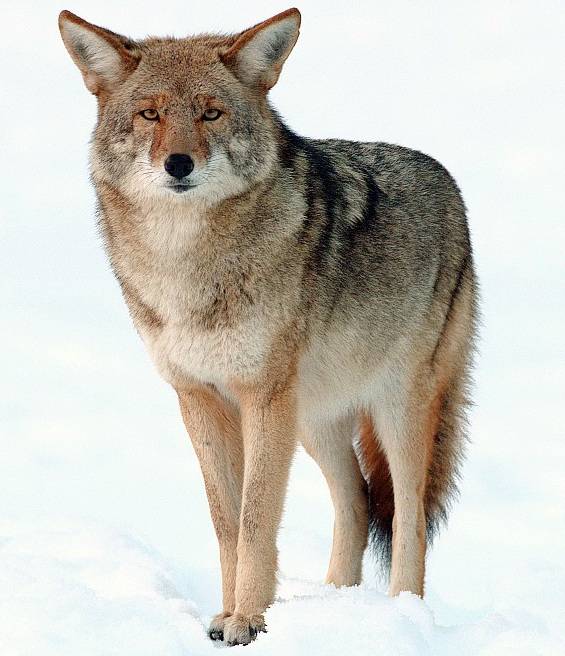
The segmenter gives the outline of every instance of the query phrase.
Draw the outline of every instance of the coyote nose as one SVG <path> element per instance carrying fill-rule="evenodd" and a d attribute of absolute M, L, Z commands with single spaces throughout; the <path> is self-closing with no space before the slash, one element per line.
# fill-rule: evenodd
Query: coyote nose
<path fill-rule="evenodd" d="M 190 156 L 183 154 L 171 154 L 166 160 L 164 164 L 165 170 L 172 176 L 178 179 L 181 179 L 190 174 L 194 167 L 194 163 Z"/>

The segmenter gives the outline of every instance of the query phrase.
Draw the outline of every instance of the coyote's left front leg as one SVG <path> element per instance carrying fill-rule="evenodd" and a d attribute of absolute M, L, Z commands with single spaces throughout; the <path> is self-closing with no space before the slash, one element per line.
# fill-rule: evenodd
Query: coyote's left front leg
<path fill-rule="evenodd" d="M 262 389 L 243 390 L 240 396 L 240 404 L 244 445 L 244 474 L 242 506 L 237 551 L 236 604 L 235 613 L 225 621 L 224 638 L 229 644 L 246 644 L 255 638 L 258 632 L 266 630 L 262 614 L 274 599 L 276 580 L 277 558 L 276 538 L 281 516 L 291 460 L 296 446 L 294 394 L 290 388 L 286 387 L 273 393 Z"/>

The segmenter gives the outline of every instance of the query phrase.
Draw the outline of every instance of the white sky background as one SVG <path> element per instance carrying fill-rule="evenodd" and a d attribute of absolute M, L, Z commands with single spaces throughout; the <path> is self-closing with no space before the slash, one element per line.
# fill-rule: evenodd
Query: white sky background
<path fill-rule="evenodd" d="M 565 257 L 564 149 L 565 145 L 565 3 L 561 0 L 529 1 L 328 2 L 304 0 L 301 37 L 270 97 L 291 127 L 303 135 L 393 142 L 417 148 L 438 158 L 455 176 L 466 200 L 482 291 L 483 323 L 469 454 L 462 483 L 462 497 L 429 560 L 429 604 L 439 621 L 450 623 L 514 604 L 527 614 L 533 598 L 538 611 L 556 619 L 564 604 L 565 569 L 561 558 L 565 547 L 563 402 L 565 394 Z M 172 391 L 158 378 L 133 328 L 101 248 L 95 226 L 93 193 L 88 183 L 87 144 L 95 118 L 95 104 L 59 39 L 56 14 L 65 7 L 90 21 L 131 36 L 241 30 L 289 6 L 278 2 L 103 1 L 49 2 L 2 2 L 0 125 L 0 287 L 3 299 L 1 316 L 0 441 L 1 521 L 48 525 L 57 520 L 91 520 L 139 534 L 192 580 L 191 595 L 209 615 L 219 600 L 219 561 L 196 460 L 185 435 Z M 314 465 L 302 455 L 297 458 L 280 542 L 282 572 L 290 578 L 323 578 L 328 559 L 332 516 L 326 489 Z"/>

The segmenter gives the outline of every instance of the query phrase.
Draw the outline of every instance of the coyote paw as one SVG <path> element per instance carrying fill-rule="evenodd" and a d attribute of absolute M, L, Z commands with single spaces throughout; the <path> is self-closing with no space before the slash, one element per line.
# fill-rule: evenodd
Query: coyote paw
<path fill-rule="evenodd" d="M 211 640 L 218 641 L 224 641 L 224 626 L 226 621 L 232 614 L 228 612 L 222 612 L 213 617 L 210 623 L 208 630 L 208 635 Z"/>
<path fill-rule="evenodd" d="M 235 614 L 226 619 L 223 632 L 225 640 L 229 646 L 240 645 L 247 645 L 256 638 L 258 633 L 262 632 L 266 632 L 266 626 L 262 615 L 254 615 L 248 616 L 240 614 Z"/>

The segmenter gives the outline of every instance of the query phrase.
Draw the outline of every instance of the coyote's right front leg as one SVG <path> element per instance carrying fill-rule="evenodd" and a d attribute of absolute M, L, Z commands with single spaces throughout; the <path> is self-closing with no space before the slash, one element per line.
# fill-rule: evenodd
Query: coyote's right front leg
<path fill-rule="evenodd" d="M 223 612 L 213 618 L 209 628 L 209 637 L 214 640 L 223 640 L 224 622 L 235 612 L 235 596 L 237 561 L 237 548 L 243 477 L 243 446 L 238 412 L 209 387 L 198 386 L 187 389 L 177 389 L 183 419 L 201 466 L 211 514 L 219 545 L 222 574 L 223 602 Z"/>

